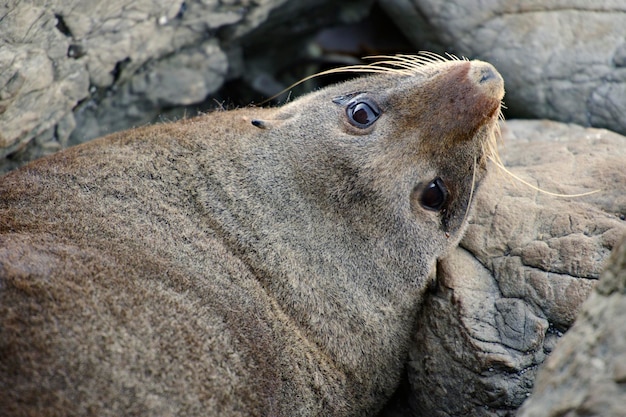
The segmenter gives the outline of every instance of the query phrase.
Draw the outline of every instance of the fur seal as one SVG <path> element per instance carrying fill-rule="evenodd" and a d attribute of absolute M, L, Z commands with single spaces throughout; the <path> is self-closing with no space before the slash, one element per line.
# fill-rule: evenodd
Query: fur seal
<path fill-rule="evenodd" d="M 319 90 L 280 107 L 240 109 L 116 133 L 39 160 L 0 178 L 0 414 L 6 416 L 110 415 L 165 416 L 362 416 L 375 414 L 398 385 L 418 308 L 434 261 L 460 239 L 473 190 L 486 173 L 487 159 L 496 156 L 494 143 L 504 90 L 502 78 L 489 63 L 418 56 L 396 56 L 376 64 L 345 70 L 377 73 Z"/>

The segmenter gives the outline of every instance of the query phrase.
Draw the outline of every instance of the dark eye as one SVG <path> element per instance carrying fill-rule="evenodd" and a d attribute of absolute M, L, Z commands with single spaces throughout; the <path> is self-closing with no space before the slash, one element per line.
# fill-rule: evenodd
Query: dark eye
<path fill-rule="evenodd" d="M 422 206 L 427 209 L 434 210 L 440 210 L 445 203 L 448 196 L 448 192 L 443 181 L 439 178 L 437 178 L 428 184 L 422 193 L 420 201 Z"/>
<path fill-rule="evenodd" d="M 378 118 L 380 114 L 380 110 L 376 104 L 372 102 L 356 101 L 348 106 L 346 111 L 349 122 L 353 125 L 359 128 L 366 128 L 372 125 Z"/>

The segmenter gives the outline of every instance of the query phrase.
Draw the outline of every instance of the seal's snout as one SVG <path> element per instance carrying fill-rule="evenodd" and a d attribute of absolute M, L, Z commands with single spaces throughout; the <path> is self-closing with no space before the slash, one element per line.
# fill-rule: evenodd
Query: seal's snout
<path fill-rule="evenodd" d="M 474 139 L 478 129 L 495 123 L 500 110 L 501 102 L 504 97 L 504 80 L 493 65 L 482 61 L 474 60 L 472 61 L 453 61 L 440 64 L 435 75 L 429 82 L 422 86 L 422 90 L 427 92 L 428 106 L 420 123 L 420 130 L 427 126 L 434 136 L 452 144 Z"/>
<path fill-rule="evenodd" d="M 471 64 L 468 74 L 468 78 L 474 82 L 479 89 L 488 96 L 498 100 L 502 99 L 504 95 L 504 82 L 502 77 L 496 69 L 490 64 L 486 62 L 475 60 L 477 61 L 471 61 L 470 66 Z"/>

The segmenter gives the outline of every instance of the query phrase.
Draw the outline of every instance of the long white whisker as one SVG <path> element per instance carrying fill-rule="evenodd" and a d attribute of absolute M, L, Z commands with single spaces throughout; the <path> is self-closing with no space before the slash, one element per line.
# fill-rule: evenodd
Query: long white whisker
<path fill-rule="evenodd" d="M 474 192 L 476 183 L 476 179 L 477 163 L 476 157 L 474 154 L 472 174 L 472 181 L 471 186 L 470 193 L 464 216 L 461 224 L 464 224 L 467 219 L 468 218 L 470 209 L 472 202 Z"/>
<path fill-rule="evenodd" d="M 548 195 L 558 197 L 570 198 L 574 198 L 586 196 L 591 195 L 597 193 L 601 191 L 601 189 L 598 189 L 583 193 L 573 194 L 564 194 L 547 191 L 541 188 L 536 186 L 525 180 L 513 173 L 504 166 L 501 161 L 495 159 L 491 156 L 489 156 L 490 160 L 499 168 L 505 173 L 516 180 L 525 185 L 538 192 Z"/>

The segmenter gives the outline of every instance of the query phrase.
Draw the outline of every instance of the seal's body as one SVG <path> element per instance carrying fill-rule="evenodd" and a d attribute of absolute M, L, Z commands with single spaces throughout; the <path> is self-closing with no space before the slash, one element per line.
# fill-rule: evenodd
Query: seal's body
<path fill-rule="evenodd" d="M 235 110 L 114 134 L 35 162 L 0 179 L 0 415 L 304 416 L 374 415 L 398 384 L 417 309 L 435 259 L 459 240 L 473 187 L 485 175 L 486 149 L 492 149 L 504 83 L 491 65 L 476 61 L 421 63 L 418 58 L 400 57 L 399 68 L 320 90 L 279 108 Z"/>

